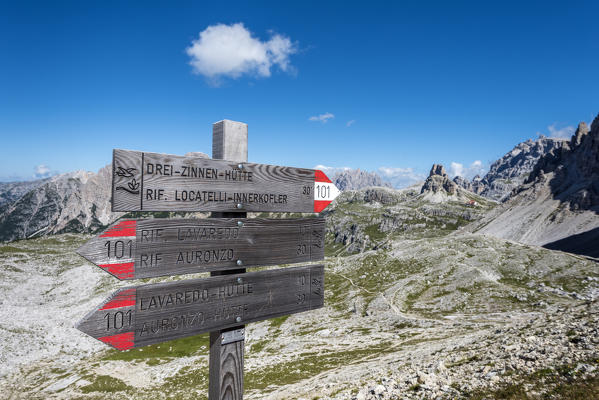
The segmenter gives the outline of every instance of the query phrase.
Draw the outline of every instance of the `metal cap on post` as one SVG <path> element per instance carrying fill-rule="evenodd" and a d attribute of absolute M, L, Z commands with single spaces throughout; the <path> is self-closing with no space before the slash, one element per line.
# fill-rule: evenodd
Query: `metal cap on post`
<path fill-rule="evenodd" d="M 209 400 L 239 400 L 243 399 L 244 325 L 240 325 L 232 329 L 238 332 L 237 336 L 225 333 L 225 331 L 210 332 L 209 386 Z M 213 139 L 212 158 L 238 162 L 248 162 L 248 125 L 244 123 L 230 120 L 223 120 L 213 124 Z M 213 212 L 210 217 L 217 218 L 247 218 L 247 212 Z M 244 268 L 220 272 L 212 272 L 211 275 L 233 274 L 247 272 Z M 231 342 L 231 337 L 235 337 L 235 341 Z"/>

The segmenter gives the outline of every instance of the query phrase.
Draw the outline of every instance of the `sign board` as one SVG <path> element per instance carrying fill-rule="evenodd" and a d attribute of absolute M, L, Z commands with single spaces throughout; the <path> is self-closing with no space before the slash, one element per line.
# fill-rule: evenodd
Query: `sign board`
<path fill-rule="evenodd" d="M 228 212 L 234 211 L 275 212 L 321 212 L 340 192 L 322 171 L 318 170 L 250 163 L 241 163 L 197 157 L 190 157 L 114 149 L 113 157 L 112 211 L 205 211 Z"/>
<path fill-rule="evenodd" d="M 77 253 L 119 279 L 134 279 L 220 270 L 236 269 L 243 267 L 317 261 L 324 259 L 325 218 L 285 219 L 211 219 L 161 219 L 123 220 L 119 221 L 78 249 Z"/>
<path fill-rule="evenodd" d="M 207 332 L 229 328 L 252 322 L 319 308 L 323 306 L 324 296 L 324 266 L 315 265 L 211 277 L 207 278 L 145 285 L 120 289 L 80 321 L 77 328 L 83 332 L 119 350 L 134 348 Z"/>

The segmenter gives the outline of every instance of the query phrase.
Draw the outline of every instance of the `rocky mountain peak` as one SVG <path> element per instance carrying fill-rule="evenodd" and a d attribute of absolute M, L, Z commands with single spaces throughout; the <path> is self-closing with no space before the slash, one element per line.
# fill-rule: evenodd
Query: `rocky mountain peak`
<path fill-rule="evenodd" d="M 586 123 L 581 122 L 571 140 L 560 149 L 549 152 L 541 158 L 525 183 L 531 185 L 544 180 L 548 174 L 552 174 L 550 185 L 553 195 L 560 198 L 561 202 L 569 202 L 572 209 L 588 209 L 599 205 L 599 115 L 591 125 L 590 132 Z M 528 186 L 527 186 L 518 191 L 526 190 Z"/>
<path fill-rule="evenodd" d="M 17 185 L 11 189 L 13 194 L 5 204 L 0 204 L 0 241 L 11 241 L 44 234 L 50 234 L 68 232 L 93 232 L 117 219 L 123 213 L 115 213 L 110 210 L 111 179 L 112 169 L 110 164 L 96 172 L 78 171 L 62 174 L 27 185 Z"/>
<path fill-rule="evenodd" d="M 480 222 L 480 226 L 476 231 L 530 244 L 545 245 L 551 248 L 587 255 L 596 256 L 596 244 L 599 237 L 599 117 L 592 122 L 590 132 L 586 124 L 581 123 L 570 141 L 562 141 L 544 154 L 538 161 L 523 184 L 516 188 L 505 204 L 495 209 Z"/>
<path fill-rule="evenodd" d="M 578 146 L 582 142 L 582 138 L 589 133 L 589 129 L 586 123 L 585 122 L 581 122 L 578 126 L 572 138 L 570 143 L 572 148 L 573 147 Z"/>
<path fill-rule="evenodd" d="M 591 124 L 591 130 L 593 133 L 594 131 L 596 135 L 598 131 L 599 133 L 599 113 L 595 118 Z"/>
<path fill-rule="evenodd" d="M 488 198 L 498 201 L 504 201 L 509 197 L 513 190 L 523 183 L 532 171 L 539 160 L 547 154 L 552 153 L 559 152 L 564 145 L 568 146 L 568 141 L 563 139 L 548 138 L 542 135 L 536 140 L 529 139 L 520 143 L 490 166 L 489 171 L 476 186 L 477 189 L 472 188 L 474 192 Z"/>
<path fill-rule="evenodd" d="M 437 193 L 447 194 L 451 196 L 456 195 L 458 186 L 454 181 L 450 180 L 447 174 L 443 165 L 439 164 L 433 164 L 428 177 L 423 185 L 421 189 L 421 194 L 430 193 L 438 194 Z"/>
<path fill-rule="evenodd" d="M 429 173 L 429 177 L 433 176 L 434 175 L 438 175 L 443 177 L 447 177 L 447 174 L 443 165 L 441 164 L 433 164 L 433 165 Z"/>
<path fill-rule="evenodd" d="M 42 179 L 30 181 L 10 182 L 0 182 L 0 213 L 1 215 L 2 206 L 5 204 L 11 203 L 17 200 L 21 197 L 26 193 L 37 188 L 52 179 L 50 178 L 46 178 Z"/>
<path fill-rule="evenodd" d="M 389 183 L 383 181 L 381 177 L 375 172 L 369 172 L 358 169 L 353 170 L 349 169 L 336 173 L 333 179 L 333 182 L 340 191 L 353 190 L 358 190 L 367 187 L 392 187 Z"/>

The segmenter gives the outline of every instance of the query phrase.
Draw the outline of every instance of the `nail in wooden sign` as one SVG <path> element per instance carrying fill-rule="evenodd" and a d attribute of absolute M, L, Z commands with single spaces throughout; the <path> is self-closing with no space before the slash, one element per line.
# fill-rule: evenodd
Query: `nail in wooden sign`
<path fill-rule="evenodd" d="M 232 269 L 246 267 L 317 261 L 324 259 L 325 218 L 285 219 L 211 219 L 162 219 L 122 220 L 117 222 L 78 249 L 77 253 L 119 279 L 134 279 Z"/>
<path fill-rule="evenodd" d="M 266 212 L 319 212 L 325 209 L 340 192 L 322 171 L 318 170 L 250 163 L 241 163 L 197 157 L 190 157 L 114 149 L 113 155 L 112 211 L 213 211 L 220 212 L 243 211 Z"/>
<path fill-rule="evenodd" d="M 119 350 L 125 350 L 207 332 L 224 329 L 262 320 L 323 307 L 324 297 L 324 266 L 314 265 L 214 277 L 138 286 L 119 289 L 109 298 L 82 319 L 77 326 L 79 330 Z"/>

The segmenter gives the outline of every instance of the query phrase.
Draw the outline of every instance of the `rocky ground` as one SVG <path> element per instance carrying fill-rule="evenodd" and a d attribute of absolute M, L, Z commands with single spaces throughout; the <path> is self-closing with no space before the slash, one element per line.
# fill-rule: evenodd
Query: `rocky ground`
<path fill-rule="evenodd" d="M 555 147 L 540 158 L 524 182 L 514 190 L 506 201 L 477 222 L 469 227 L 471 231 L 534 245 L 552 245 L 551 248 L 566 248 L 579 254 L 594 257 L 597 253 L 596 235 L 599 230 L 599 116 L 592 122 L 590 131 L 586 123 L 581 123 L 569 141 L 563 141 L 559 147 Z M 568 247 L 559 247 L 560 240 L 565 240 Z M 571 238 L 579 242 L 579 246 L 573 244 Z M 581 246 L 586 241 L 589 245 Z"/>
<path fill-rule="evenodd" d="M 490 398 L 510 392 L 523 398 L 545 398 L 559 395 L 559 391 L 574 378 L 581 380 L 598 377 L 599 353 L 598 309 L 595 301 L 572 306 L 552 307 L 536 313 L 497 315 L 489 321 L 486 329 L 439 343 L 419 351 L 407 351 L 402 360 L 389 360 L 394 370 L 382 379 L 368 381 L 358 392 L 335 396 L 344 399 L 450 398 L 473 397 L 482 394 Z M 596 386 L 586 393 L 599 394 L 599 390 Z"/>
<path fill-rule="evenodd" d="M 495 206 L 486 202 L 474 207 L 458 202 L 435 204 L 424 202 L 417 191 L 367 190 L 346 193 L 327 213 L 328 222 L 325 297 L 325 309 L 249 324 L 246 336 L 245 397 L 249 399 L 283 399 L 502 398 L 592 398 L 599 387 L 599 334 L 598 329 L 599 269 L 594 261 L 559 252 L 466 232 L 460 228 Z M 207 392 L 208 338 L 203 335 L 119 353 L 73 329 L 75 322 L 121 284 L 72 253 L 89 235 L 59 235 L 0 246 L 0 366 L 0 391 L 9 399 L 127 398 L 132 399 L 203 399 Z"/>

